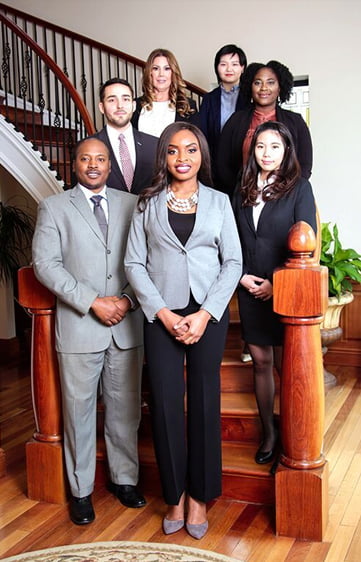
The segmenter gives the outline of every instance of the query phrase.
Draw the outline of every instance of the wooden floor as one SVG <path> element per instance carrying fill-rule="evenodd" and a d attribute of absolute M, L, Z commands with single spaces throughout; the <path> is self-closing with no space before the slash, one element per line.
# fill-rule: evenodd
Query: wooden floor
<path fill-rule="evenodd" d="M 7 475 L 0 479 L 0 558 L 24 552 L 59 545 L 111 540 L 126 540 L 160 542 L 174 542 L 214 551 L 242 560 L 258 562 L 299 562 L 304 561 L 357 562 L 361 559 L 361 369 L 337 367 L 333 366 L 330 370 L 337 375 L 338 385 L 328 392 L 326 398 L 326 421 L 324 450 L 330 466 L 329 493 L 330 506 L 328 527 L 323 543 L 300 542 L 289 538 L 277 538 L 274 533 L 274 514 L 272 508 L 246 504 L 234 501 L 219 500 L 212 503 L 208 510 L 210 530 L 201 541 L 195 541 L 183 531 L 166 538 L 161 531 L 161 522 L 165 507 L 160 498 L 147 496 L 147 507 L 139 510 L 126 509 L 102 487 L 98 487 L 93 497 L 97 517 L 93 524 L 83 527 L 74 526 L 69 520 L 67 506 L 53 505 L 29 500 L 26 495 L 26 484 L 24 446 L 34 429 L 31 403 L 28 358 L 20 362 L 15 360 L 0 366 L 0 411 L 1 445 L 5 450 L 7 461 Z"/>

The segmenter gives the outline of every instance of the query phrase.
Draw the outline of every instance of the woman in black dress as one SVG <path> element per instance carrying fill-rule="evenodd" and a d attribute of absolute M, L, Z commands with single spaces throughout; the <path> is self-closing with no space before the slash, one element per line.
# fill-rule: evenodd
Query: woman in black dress
<path fill-rule="evenodd" d="M 287 240 L 288 232 L 292 225 L 301 220 L 306 221 L 316 232 L 316 210 L 311 186 L 308 180 L 302 177 L 290 131 L 282 123 L 271 121 L 262 124 L 256 129 L 250 148 L 250 156 L 234 201 L 235 213 L 242 247 L 244 267 L 238 290 L 239 307 L 244 339 L 248 345 L 253 361 L 255 391 L 263 432 L 263 439 L 255 457 L 256 462 L 261 464 L 269 462 L 273 457 L 277 436 L 273 420 L 274 392 L 273 363 L 280 372 L 283 337 L 283 329 L 278 317 L 273 311 L 273 295 L 272 279 L 274 269 L 284 263 L 287 257 Z"/>

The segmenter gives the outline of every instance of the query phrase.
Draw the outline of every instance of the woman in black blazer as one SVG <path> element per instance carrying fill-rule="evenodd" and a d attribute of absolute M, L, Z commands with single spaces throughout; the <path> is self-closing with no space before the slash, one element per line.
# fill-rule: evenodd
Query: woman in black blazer
<path fill-rule="evenodd" d="M 263 430 L 263 439 L 255 457 L 256 462 L 261 464 L 269 462 L 273 456 L 277 437 L 273 417 L 274 391 L 273 362 L 279 372 L 280 367 L 283 339 L 283 326 L 273 311 L 272 288 L 273 270 L 284 263 L 287 257 L 287 240 L 288 232 L 292 225 L 301 220 L 308 222 L 316 233 L 316 208 L 311 186 L 308 180 L 301 177 L 299 164 L 297 160 L 291 134 L 283 124 L 278 122 L 266 122 L 257 128 L 252 139 L 249 158 L 240 187 L 235 194 L 234 207 L 243 253 L 243 272 L 238 290 L 239 308 L 244 339 L 248 345 L 253 361 L 255 392 Z"/>
<path fill-rule="evenodd" d="M 136 108 L 132 118 L 132 125 L 140 131 L 159 137 L 166 126 L 176 121 L 187 121 L 196 123 L 197 109 L 195 101 L 186 95 L 186 85 L 184 81 L 176 58 L 169 50 L 157 48 L 151 52 L 146 62 L 143 75 L 143 95 L 136 99 Z"/>
<path fill-rule="evenodd" d="M 290 99 L 293 83 L 293 76 L 286 66 L 276 61 L 270 61 L 266 64 L 253 63 L 248 66 L 243 76 L 241 86 L 245 102 L 251 102 L 250 108 L 234 113 L 224 126 L 219 143 L 217 159 L 217 174 L 220 189 L 231 196 L 246 164 L 249 152 L 249 148 L 254 131 L 259 124 L 271 120 L 283 123 L 291 133 L 297 156 L 301 169 L 301 176 L 307 179 L 310 177 L 312 168 L 312 142 L 308 127 L 300 114 L 283 109 L 278 105 Z"/>

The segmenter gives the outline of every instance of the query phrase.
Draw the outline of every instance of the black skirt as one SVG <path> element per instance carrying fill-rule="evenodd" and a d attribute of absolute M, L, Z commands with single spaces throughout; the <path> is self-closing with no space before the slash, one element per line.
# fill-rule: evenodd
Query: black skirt
<path fill-rule="evenodd" d="M 269 345 L 276 346 L 283 345 L 283 339 L 284 327 L 280 320 L 280 316 L 273 312 L 273 298 L 263 301 L 252 296 L 244 287 L 240 286 L 237 291 L 238 295 L 238 300 L 242 332 L 242 337 L 246 343 L 258 345 Z"/>

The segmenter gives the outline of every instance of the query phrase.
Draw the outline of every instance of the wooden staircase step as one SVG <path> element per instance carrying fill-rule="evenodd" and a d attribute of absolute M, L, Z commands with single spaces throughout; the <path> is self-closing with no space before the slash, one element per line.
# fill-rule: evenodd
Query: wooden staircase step
<path fill-rule="evenodd" d="M 275 495 L 274 486 L 274 476 L 270 474 L 271 464 L 263 465 L 257 465 L 253 459 L 258 445 L 254 443 L 252 444 L 223 442 L 222 447 L 222 497 L 250 503 L 273 504 Z M 140 440 L 139 447 L 140 469 L 140 483 L 142 490 L 146 493 L 161 495 L 161 488 L 158 470 L 156 463 L 153 446 L 150 440 Z"/>
<path fill-rule="evenodd" d="M 274 504 L 275 498 L 275 481 L 274 476 L 269 472 L 273 464 L 259 465 L 255 463 L 254 458 L 259 444 L 249 443 L 223 442 L 222 447 L 222 497 L 241 501 L 249 503 L 258 503 L 270 505 Z"/>

